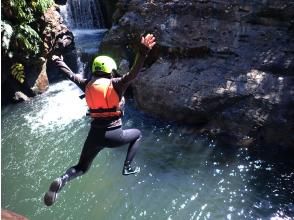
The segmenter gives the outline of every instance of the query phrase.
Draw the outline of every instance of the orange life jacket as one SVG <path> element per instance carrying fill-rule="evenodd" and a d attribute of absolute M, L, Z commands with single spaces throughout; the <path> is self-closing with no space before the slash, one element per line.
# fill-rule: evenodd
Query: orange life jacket
<path fill-rule="evenodd" d="M 121 112 L 119 106 L 120 101 L 117 93 L 113 87 L 112 83 L 110 79 L 102 78 L 94 80 L 93 80 L 88 83 L 85 90 L 85 95 L 86 101 L 90 111 L 90 115 L 93 119 L 94 118 L 118 117 L 121 116 Z"/>

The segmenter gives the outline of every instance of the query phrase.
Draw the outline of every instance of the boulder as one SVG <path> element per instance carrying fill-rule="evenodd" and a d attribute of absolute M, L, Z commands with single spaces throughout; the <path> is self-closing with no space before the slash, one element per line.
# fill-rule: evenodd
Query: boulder
<path fill-rule="evenodd" d="M 294 95 L 294 52 L 293 31 L 294 5 L 283 1 L 252 1 L 248 2 L 240 1 L 229 2 L 225 1 L 136 1 L 129 1 L 128 8 L 117 9 L 121 14 L 117 26 L 113 26 L 102 42 L 101 49 L 109 51 L 116 57 L 120 59 L 129 59 L 128 47 L 133 47 L 138 42 L 138 36 L 145 33 L 154 33 L 157 39 L 157 45 L 150 53 L 146 65 L 133 84 L 134 97 L 139 107 L 153 115 L 182 123 L 195 125 L 200 130 L 228 143 L 245 146 L 259 143 L 293 147 L 294 140 L 290 133 L 294 133 Z M 117 5 L 123 5 L 123 1 L 119 1 Z"/>
<path fill-rule="evenodd" d="M 15 91 L 15 96 L 12 98 L 17 102 L 28 101 L 31 99 L 29 97 L 22 92 L 21 91 L 17 91 L 16 93 Z"/>
<path fill-rule="evenodd" d="M 2 57 L 1 61 L 2 65 L 1 83 L 2 87 L 1 91 L 3 95 L 2 104 L 15 100 L 15 93 L 19 91 L 23 93 L 27 97 L 32 97 L 47 90 L 49 86 L 49 81 L 47 73 L 49 73 L 49 78 L 54 78 L 55 75 L 59 75 L 50 61 L 46 61 L 51 58 L 52 53 L 63 54 L 67 53 L 72 55 L 71 51 L 74 49 L 74 38 L 72 33 L 63 23 L 62 17 L 59 12 L 59 7 L 55 5 L 47 10 L 42 16 L 39 16 L 37 31 L 42 40 L 43 44 L 41 47 L 41 53 L 37 56 L 27 57 L 21 54 L 16 54 L 10 57 L 9 47 L 5 47 L 5 50 L 2 51 Z M 24 76 L 22 81 L 18 80 L 11 76 L 11 68 L 16 62 L 24 66 Z M 9 28 L 5 28 L 7 24 L 3 23 L 3 30 L 6 30 L 5 34 L 2 40 L 9 43 L 8 32 Z M 69 66 L 75 70 L 77 67 L 76 59 L 70 59 Z M 23 100 L 22 98 L 17 100 Z M 54 76 L 50 77 L 50 75 Z"/>
<path fill-rule="evenodd" d="M 46 57 L 46 62 L 48 58 L 50 58 L 53 53 L 58 55 L 63 54 L 64 56 L 64 60 L 73 71 L 77 71 L 78 68 L 76 56 L 73 52 L 75 48 L 74 38 L 73 34 L 64 23 L 63 19 L 60 14 L 58 6 L 54 6 L 48 9 L 42 18 L 42 38 L 44 43 L 43 57 Z M 48 75 L 48 82 L 51 81 L 51 82 L 63 79 L 63 76 L 60 75 L 53 64 L 50 59 L 46 64 L 46 70 L 42 73 L 46 72 Z M 34 84 L 34 88 L 36 88 L 36 84 Z M 42 88 L 40 90 L 42 93 Z"/>

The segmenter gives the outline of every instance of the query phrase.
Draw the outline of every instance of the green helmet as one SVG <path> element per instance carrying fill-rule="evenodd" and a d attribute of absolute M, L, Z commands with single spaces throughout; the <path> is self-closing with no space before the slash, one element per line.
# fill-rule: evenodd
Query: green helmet
<path fill-rule="evenodd" d="M 114 60 L 111 58 L 107 56 L 99 56 L 95 58 L 92 65 L 92 71 L 93 73 L 97 71 L 102 71 L 106 73 L 111 73 L 113 69 L 116 70 L 117 68 L 117 66 Z"/>

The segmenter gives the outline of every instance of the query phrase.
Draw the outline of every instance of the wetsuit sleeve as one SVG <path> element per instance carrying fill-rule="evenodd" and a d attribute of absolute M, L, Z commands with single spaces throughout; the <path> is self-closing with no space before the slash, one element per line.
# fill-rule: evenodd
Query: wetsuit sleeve
<path fill-rule="evenodd" d="M 82 91 L 85 91 L 86 86 L 89 81 L 88 79 L 85 79 L 79 76 L 72 72 L 72 71 L 66 64 L 62 59 L 58 58 L 57 58 L 52 62 L 54 62 L 59 71 L 63 74 L 70 80 L 76 84 Z"/>
<path fill-rule="evenodd" d="M 148 48 L 142 45 L 136 55 L 135 61 L 130 71 L 121 77 L 115 78 L 112 79 L 112 81 L 113 85 L 117 92 L 120 97 L 122 97 L 127 88 L 130 84 L 136 77 L 143 66 L 145 60 L 148 54 L 149 50 Z"/>

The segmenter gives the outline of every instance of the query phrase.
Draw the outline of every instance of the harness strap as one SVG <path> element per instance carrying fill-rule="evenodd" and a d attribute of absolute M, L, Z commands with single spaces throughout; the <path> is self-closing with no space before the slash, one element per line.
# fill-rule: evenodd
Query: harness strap
<path fill-rule="evenodd" d="M 115 107 L 111 108 L 105 109 L 102 108 L 96 109 L 89 109 L 89 112 L 92 113 L 102 113 L 115 112 L 120 111 Z"/>
<path fill-rule="evenodd" d="M 113 107 L 115 108 L 103 109 L 102 108 L 96 109 L 89 109 L 89 115 L 93 118 L 106 118 L 117 119 L 121 117 L 122 113 L 122 111 L 117 109 L 117 108 Z"/>

